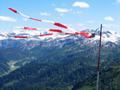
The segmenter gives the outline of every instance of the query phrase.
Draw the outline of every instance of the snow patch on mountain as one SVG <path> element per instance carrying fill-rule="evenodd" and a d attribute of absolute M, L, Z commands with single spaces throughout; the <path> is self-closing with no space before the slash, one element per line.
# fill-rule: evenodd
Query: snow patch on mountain
<path fill-rule="evenodd" d="M 0 33 L 0 40 L 10 39 L 14 40 L 18 40 L 31 41 L 31 40 L 34 41 L 49 41 L 47 42 L 52 41 L 57 41 L 62 40 L 63 41 L 69 39 L 67 38 L 72 39 L 75 41 L 79 38 L 81 38 L 88 41 L 94 41 L 92 42 L 97 41 L 99 40 L 99 32 L 100 31 L 96 32 L 96 36 L 94 38 L 88 39 L 83 38 L 85 37 L 80 36 L 76 36 L 72 35 L 74 36 L 64 35 L 56 33 L 53 35 L 40 37 L 36 36 L 42 34 L 47 34 L 47 32 L 43 31 L 45 32 L 33 31 L 19 31 L 18 30 L 8 33 Z M 105 42 L 109 42 L 118 43 L 116 42 L 120 41 L 120 33 L 113 31 L 103 31 L 102 36 L 102 41 Z M 24 39 L 17 39 L 13 37 L 16 35 L 21 35 L 25 36 L 23 35 L 28 36 L 32 38 Z M 93 31 L 94 30 L 91 31 L 92 33 Z M 88 31 L 90 32 L 90 30 Z"/>
<path fill-rule="evenodd" d="M 118 41 L 119 39 L 120 41 L 120 33 L 112 31 L 105 31 L 107 32 L 103 32 L 102 37 L 102 42 L 110 42 L 117 43 Z M 95 40 L 99 40 L 100 36 L 99 38 L 99 35 L 96 35 L 94 39 L 93 37 L 93 42 Z"/>

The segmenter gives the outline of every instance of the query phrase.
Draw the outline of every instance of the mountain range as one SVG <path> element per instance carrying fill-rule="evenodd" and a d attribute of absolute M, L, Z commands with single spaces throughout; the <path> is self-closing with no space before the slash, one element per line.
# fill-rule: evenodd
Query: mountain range
<path fill-rule="evenodd" d="M 91 82 L 91 83 L 96 81 L 87 79 L 96 75 L 96 66 L 98 53 L 99 35 L 99 31 L 97 31 L 95 37 L 91 39 L 87 39 L 83 37 L 79 36 L 74 36 L 56 35 L 45 38 L 41 38 L 21 39 L 14 39 L 11 35 L 17 35 L 24 34 L 31 35 L 31 32 L 22 32 L 0 33 L 0 85 L 0 89 L 3 90 L 71 90 L 75 85 L 80 84 L 82 88 L 86 83 Z M 119 55 L 120 53 L 120 33 L 111 31 L 104 31 L 103 33 L 102 40 L 101 71 L 101 72 L 110 70 L 109 69 L 119 65 L 120 59 Z M 93 32 L 95 30 L 84 30 Z M 81 82 L 85 82 L 83 86 Z M 86 89 L 79 89 L 82 90 L 88 90 Z M 90 90 L 95 90 L 93 89 L 87 89 Z M 101 89 L 104 90 L 109 90 L 107 89 Z M 94 86 L 94 83 L 91 85 Z M 7 36 L 11 36 L 11 37 L 7 37 Z M 88 82 L 86 81 L 89 80 Z"/>

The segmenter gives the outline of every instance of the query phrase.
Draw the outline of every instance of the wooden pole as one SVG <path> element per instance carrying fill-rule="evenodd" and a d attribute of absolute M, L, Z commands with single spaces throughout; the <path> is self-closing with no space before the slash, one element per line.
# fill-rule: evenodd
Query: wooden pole
<path fill-rule="evenodd" d="M 100 79 L 100 65 L 101 61 L 100 63 L 101 59 L 101 47 L 102 35 L 102 25 L 101 23 L 100 30 L 100 35 L 99 46 L 98 55 L 97 68 L 97 77 L 96 86 L 96 90 L 99 90 L 99 85 L 100 81 L 99 83 Z"/>

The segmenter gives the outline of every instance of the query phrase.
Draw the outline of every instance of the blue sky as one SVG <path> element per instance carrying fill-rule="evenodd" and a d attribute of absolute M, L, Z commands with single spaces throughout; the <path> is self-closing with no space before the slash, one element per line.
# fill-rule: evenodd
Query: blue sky
<path fill-rule="evenodd" d="M 28 26 L 42 28 L 43 30 L 46 28 L 57 28 L 52 25 L 45 23 L 41 23 L 29 20 L 26 20 L 22 17 L 13 13 L 7 9 L 10 7 L 14 8 L 26 14 L 36 18 L 42 19 L 46 19 L 63 23 L 63 24 L 67 24 L 67 25 L 72 27 L 79 31 L 85 29 L 89 29 L 87 28 L 93 29 L 97 28 L 102 23 L 104 26 L 104 30 L 110 30 L 119 31 L 120 29 L 120 0 L 0 0 L 0 32 L 9 32 L 13 30 L 17 27 L 24 26 Z"/>

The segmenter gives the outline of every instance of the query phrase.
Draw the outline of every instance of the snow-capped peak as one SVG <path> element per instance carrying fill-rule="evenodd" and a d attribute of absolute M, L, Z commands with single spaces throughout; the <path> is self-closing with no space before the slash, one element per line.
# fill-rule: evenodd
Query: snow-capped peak
<path fill-rule="evenodd" d="M 9 39 L 9 38 L 12 39 L 16 39 L 12 36 L 19 35 L 27 36 L 31 37 L 24 40 L 44 40 L 48 39 L 46 40 L 53 39 L 51 40 L 58 39 L 62 39 L 63 40 L 65 39 L 70 35 L 66 35 L 55 33 L 53 35 L 49 35 L 44 37 L 45 36 L 37 37 L 41 34 L 46 34 L 49 32 L 43 31 L 34 31 L 20 30 L 15 30 L 15 31 L 8 33 L 0 33 L 0 40 Z M 102 36 L 102 41 L 105 42 L 110 42 L 117 43 L 118 40 L 120 40 L 120 33 L 113 31 L 103 31 Z M 94 38 L 88 40 L 96 41 L 94 40 L 99 40 L 99 31 L 95 32 L 96 34 Z M 94 30 L 91 30 L 92 34 Z M 75 38 L 75 36 L 70 37 L 73 38 Z M 80 37 L 82 36 L 77 36 Z M 17 40 L 19 40 L 18 38 Z M 90 30 L 89 31 L 90 33 Z"/>
<path fill-rule="evenodd" d="M 102 41 L 105 42 L 110 42 L 117 43 L 118 40 L 120 40 L 120 33 L 113 31 L 104 31 L 102 34 Z M 96 37 L 92 39 L 94 40 L 99 40 L 99 34 L 95 36 Z"/>

